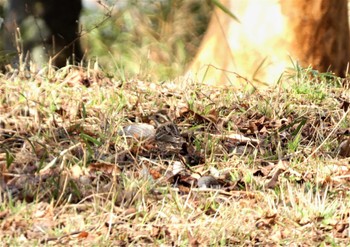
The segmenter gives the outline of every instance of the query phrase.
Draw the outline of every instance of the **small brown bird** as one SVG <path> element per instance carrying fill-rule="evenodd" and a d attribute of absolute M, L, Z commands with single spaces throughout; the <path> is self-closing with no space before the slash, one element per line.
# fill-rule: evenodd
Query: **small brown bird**
<path fill-rule="evenodd" d="M 150 117 L 150 120 L 153 120 L 156 130 L 155 136 L 155 140 L 158 141 L 170 143 L 177 144 L 183 143 L 183 139 L 177 126 L 173 121 L 171 121 L 167 114 L 162 111 L 159 111 Z"/>
<path fill-rule="evenodd" d="M 148 117 L 149 123 L 135 123 L 125 126 L 118 134 L 137 142 L 145 142 L 144 148 L 147 152 L 143 155 L 169 157 L 174 155 L 190 165 L 195 165 L 204 162 L 204 158 L 195 149 L 189 142 L 188 144 L 182 135 L 178 127 L 168 116 L 165 111 L 159 111 Z"/>

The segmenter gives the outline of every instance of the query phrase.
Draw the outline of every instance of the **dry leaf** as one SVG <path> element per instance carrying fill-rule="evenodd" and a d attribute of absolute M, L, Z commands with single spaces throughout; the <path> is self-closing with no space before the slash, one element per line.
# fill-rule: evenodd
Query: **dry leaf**
<path fill-rule="evenodd" d="M 350 139 L 348 138 L 342 142 L 339 146 L 339 155 L 343 156 L 344 157 L 349 157 L 350 155 Z"/>
<path fill-rule="evenodd" d="M 276 184 L 278 183 L 278 179 L 279 175 L 285 171 L 286 170 L 286 166 L 285 162 L 281 161 L 279 161 L 279 163 L 276 167 L 272 172 L 273 172 L 272 178 L 266 183 L 265 187 L 271 189 L 275 188 Z"/>
<path fill-rule="evenodd" d="M 154 180 L 155 178 L 155 180 L 160 178 L 161 176 L 160 172 L 154 169 L 149 169 L 149 173 L 152 177 Z"/>
<path fill-rule="evenodd" d="M 89 235 L 89 233 L 85 231 L 81 231 L 83 232 L 80 232 L 78 236 L 77 235 L 78 239 L 80 239 L 87 238 Z"/>
<path fill-rule="evenodd" d="M 256 224 L 255 224 L 258 229 L 267 228 L 271 228 L 276 222 L 276 220 L 277 214 L 271 214 L 273 215 L 266 216 L 263 218 L 257 220 Z"/>
<path fill-rule="evenodd" d="M 109 174 L 120 174 L 121 172 L 120 168 L 114 164 L 104 163 L 91 163 L 88 168 L 89 173 L 102 172 Z"/>

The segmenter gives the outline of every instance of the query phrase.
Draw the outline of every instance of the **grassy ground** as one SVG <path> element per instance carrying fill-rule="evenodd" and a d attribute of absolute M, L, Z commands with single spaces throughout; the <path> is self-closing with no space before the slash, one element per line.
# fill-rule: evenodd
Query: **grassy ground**
<path fill-rule="evenodd" d="M 158 83 L 134 79 L 120 80 L 124 76 L 107 74 L 96 68 L 67 67 L 58 71 L 44 70 L 39 74 L 31 74 L 22 72 L 0 75 L 0 238 L 3 245 L 11 246 L 15 245 L 30 246 L 41 244 L 92 246 L 126 245 L 201 246 L 257 246 L 293 245 L 298 246 L 347 246 L 349 242 L 349 147 L 347 139 L 349 123 L 348 109 L 349 104 L 348 91 L 342 84 L 346 82 L 332 76 L 298 68 L 285 75 L 280 84 L 270 89 L 245 92 L 229 88 L 210 88 L 181 80 Z M 147 122 L 149 116 L 162 108 L 179 127 L 186 144 L 186 151 L 170 153 L 158 146 L 140 142 L 130 142 L 118 134 L 120 127 L 133 122 Z M 212 188 L 198 188 L 197 181 L 204 175 L 211 175 L 219 186 Z"/>
<path fill-rule="evenodd" d="M 206 15 L 193 13 L 209 13 L 209 7 L 197 1 L 169 1 L 170 5 L 160 6 L 156 1 L 146 8 L 141 8 L 131 1 L 127 9 L 104 20 L 105 13 L 89 13 L 82 17 L 85 33 L 82 40 L 92 62 L 84 68 L 68 66 L 57 71 L 44 67 L 38 74 L 22 70 L 0 75 L 0 242 L 6 246 L 61 245 L 91 246 L 148 245 L 179 246 L 276 246 L 347 246 L 349 242 L 349 158 L 350 154 L 349 127 L 349 98 L 348 81 L 307 69 L 297 67 L 285 74 L 280 84 L 268 89 L 251 91 L 240 91 L 233 88 L 210 88 L 181 79 L 174 81 L 165 80 L 181 72 L 199 43 L 201 30 L 196 30 L 203 21 L 195 19 Z M 179 149 L 156 142 L 133 141 L 120 136 L 120 128 L 134 122 L 150 123 L 150 117 L 160 110 L 164 110 L 178 127 L 185 142 Z M 216 183 L 216 187 L 198 188 L 206 176 Z"/>

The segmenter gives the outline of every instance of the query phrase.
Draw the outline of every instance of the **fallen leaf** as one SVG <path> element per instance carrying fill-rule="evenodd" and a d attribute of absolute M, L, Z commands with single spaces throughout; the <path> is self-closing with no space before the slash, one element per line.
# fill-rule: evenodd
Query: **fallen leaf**
<path fill-rule="evenodd" d="M 109 174 L 120 174 L 121 172 L 120 168 L 114 164 L 104 163 L 91 163 L 88 168 L 89 173 L 102 172 Z"/>
<path fill-rule="evenodd" d="M 78 239 L 80 239 L 87 238 L 89 235 L 89 233 L 85 231 L 81 231 L 83 232 L 80 232 L 78 236 L 77 235 Z"/>
<path fill-rule="evenodd" d="M 154 169 L 149 169 L 149 173 L 152 177 L 154 180 L 155 178 L 155 180 L 160 178 L 161 176 L 160 172 Z"/>
<path fill-rule="evenodd" d="M 258 219 L 255 225 L 258 229 L 267 228 L 271 228 L 276 222 L 276 220 L 277 214 L 271 214 L 273 215 L 268 215 L 263 218 Z"/>
<path fill-rule="evenodd" d="M 344 157 L 349 157 L 350 155 L 350 139 L 348 138 L 342 142 L 341 143 L 339 146 L 339 155 L 343 156 Z"/>
<path fill-rule="evenodd" d="M 276 184 L 278 183 L 278 179 L 279 175 L 283 173 L 286 169 L 286 165 L 283 161 L 279 161 L 279 163 L 276 167 L 272 172 L 273 172 L 272 178 L 266 183 L 265 187 L 271 189 L 275 188 Z"/>

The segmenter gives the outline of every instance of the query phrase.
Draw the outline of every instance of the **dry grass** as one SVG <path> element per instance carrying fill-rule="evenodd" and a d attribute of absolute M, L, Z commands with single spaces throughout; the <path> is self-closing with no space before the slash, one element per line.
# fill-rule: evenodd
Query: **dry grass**
<path fill-rule="evenodd" d="M 154 16 L 131 4 L 124 15 L 117 15 L 104 26 L 90 32 L 86 46 L 90 51 L 90 57 L 101 56 L 100 52 L 111 53 L 100 60 L 110 72 L 105 74 L 97 64 L 81 68 L 69 66 L 56 71 L 49 66 L 36 73 L 25 71 L 25 65 L 18 71 L 0 75 L 0 239 L 4 246 L 29 246 L 43 244 L 95 246 L 124 245 L 203 246 L 253 246 L 257 245 L 346 246 L 349 241 L 349 163 L 348 122 L 349 93 L 338 78 L 297 67 L 282 79 L 281 84 L 264 91 L 239 91 L 233 88 L 210 88 L 181 79 L 175 82 L 149 82 L 152 73 L 166 78 L 181 71 L 188 57 L 181 53 L 185 50 L 194 52 L 194 47 L 199 41 L 198 35 L 188 36 L 176 21 L 184 20 L 189 10 L 175 12 Z M 143 143 L 133 143 L 118 135 L 121 126 L 134 122 L 148 122 L 148 116 L 163 108 L 179 127 L 188 146 L 186 153 L 164 154 L 168 150 Z M 220 189 L 197 188 L 197 180 L 203 175 L 211 175 L 219 182 Z M 135 24 L 116 38 L 109 28 L 125 27 L 126 23 Z M 147 28 L 152 23 L 163 32 L 154 32 Z M 198 20 L 183 21 L 193 29 Z M 141 19 L 131 20 L 129 13 L 135 12 Z M 179 174 L 173 174 L 180 165 L 187 165 Z M 184 1 L 181 8 L 188 8 L 192 1 Z M 163 11 L 155 2 L 154 7 L 159 14 Z M 139 74 L 138 79 L 131 79 L 130 74 Z"/>
<path fill-rule="evenodd" d="M 37 74 L 22 73 L 1 75 L 0 84 L 0 168 L 1 195 L 0 200 L 0 240 L 6 245 L 66 244 L 73 245 L 162 245 L 191 246 L 206 245 L 222 246 L 233 245 L 299 245 L 308 246 L 323 245 L 346 246 L 349 241 L 349 179 L 348 158 L 340 156 L 339 146 L 348 131 L 347 90 L 339 86 L 339 79 L 299 69 L 283 79 L 283 83 L 266 91 L 241 92 L 231 88 L 209 88 L 181 80 L 177 82 L 153 83 L 136 80 L 121 82 L 117 77 L 107 78 L 100 70 L 67 67 L 57 71 L 47 70 Z M 120 127 L 132 121 L 144 121 L 146 116 L 164 108 L 187 136 L 188 145 L 194 147 L 202 160 L 182 171 L 175 181 L 169 174 L 179 159 L 177 155 L 163 156 L 161 151 L 138 144 L 132 145 L 117 134 Z M 221 184 L 221 189 L 197 189 L 196 182 L 199 177 L 208 174 L 216 177 Z M 259 139 L 258 145 L 255 141 L 240 142 L 233 134 Z"/>

